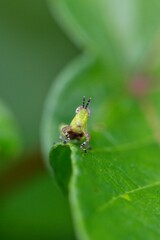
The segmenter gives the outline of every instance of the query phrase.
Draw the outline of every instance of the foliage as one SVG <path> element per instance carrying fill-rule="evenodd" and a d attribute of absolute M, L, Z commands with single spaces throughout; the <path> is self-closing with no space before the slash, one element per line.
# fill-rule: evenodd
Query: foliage
<path fill-rule="evenodd" d="M 7 108 L 0 101 L 0 156 L 1 162 L 0 160 L 1 169 L 4 164 L 5 167 L 5 161 L 12 157 L 13 158 L 17 156 L 20 152 L 22 147 L 21 140 L 17 125 L 14 118 L 13 117 Z"/>
<path fill-rule="evenodd" d="M 160 113 L 159 84 L 159 60 L 153 46 L 155 41 L 158 37 L 160 3 L 156 1 L 149 3 L 142 1 L 82 1 L 78 3 L 72 0 L 65 0 L 61 1 L 54 1 L 54 9 L 61 22 L 65 24 L 66 28 L 78 43 L 84 44 L 89 54 L 85 54 L 74 62 L 58 77 L 49 94 L 45 109 L 43 121 L 43 149 L 47 157 L 49 149 L 53 142 L 58 140 L 60 123 L 69 123 L 73 118 L 76 107 L 80 105 L 82 96 L 92 97 L 91 110 L 91 117 L 88 124 L 88 130 L 91 136 L 91 149 L 86 155 L 81 151 L 78 144 L 70 143 L 66 145 L 59 143 L 53 146 L 50 152 L 50 163 L 54 170 L 57 181 L 64 191 L 68 193 L 78 239 L 159 239 L 160 231 L 159 217 L 160 211 L 159 199 L 160 189 L 160 181 L 159 172 L 160 168 L 159 157 L 160 151 L 159 147 L 160 139 L 159 117 Z M 149 61 L 152 56 L 153 62 Z M 145 11 L 142 10 L 145 5 Z"/>
<path fill-rule="evenodd" d="M 47 6 L 46 1 L 42 0 L 21 0 L 9 1 L 1 0 L 0 6 L 0 97 L 7 106 L 0 104 L 0 184 L 0 239 L 65 239 L 73 239 L 73 233 L 69 210 L 68 203 L 61 193 L 53 183 L 52 178 L 47 175 L 47 171 L 43 165 L 40 155 L 39 132 L 39 128 L 44 100 L 52 80 L 69 59 L 78 54 L 78 50 L 53 19 Z M 23 150 L 21 147 L 21 139 L 23 142 Z M 3 156 L 2 153 L 2 145 L 3 147 Z"/>

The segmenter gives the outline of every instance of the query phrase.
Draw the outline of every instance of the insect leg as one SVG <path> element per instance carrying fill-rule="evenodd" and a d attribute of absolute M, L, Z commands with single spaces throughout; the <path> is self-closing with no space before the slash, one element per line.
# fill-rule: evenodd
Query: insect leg
<path fill-rule="evenodd" d="M 69 126 L 65 126 L 67 127 L 62 128 L 62 131 L 66 138 L 63 142 L 65 145 L 69 140 L 70 142 L 70 136 L 69 138 L 68 130 Z"/>
<path fill-rule="evenodd" d="M 83 142 L 80 146 L 80 148 L 84 150 L 85 154 L 87 152 L 86 147 L 87 149 L 87 145 L 90 139 L 90 137 L 88 133 L 86 132 L 84 132 L 84 134 L 86 139 L 87 140 Z"/>
<path fill-rule="evenodd" d="M 66 131 L 65 136 L 66 138 L 63 142 L 65 145 L 69 140 L 70 142 L 70 138 L 68 133 Z"/>

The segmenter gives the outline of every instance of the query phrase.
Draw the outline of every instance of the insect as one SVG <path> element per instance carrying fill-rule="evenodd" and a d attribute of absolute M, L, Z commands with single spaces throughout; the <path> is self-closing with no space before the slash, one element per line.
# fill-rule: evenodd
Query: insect
<path fill-rule="evenodd" d="M 82 105 L 76 108 L 76 114 L 70 124 L 71 125 L 66 125 L 61 128 L 61 134 L 60 138 L 63 139 L 64 139 L 63 142 L 65 144 L 71 140 L 74 140 L 83 141 L 80 146 L 80 148 L 86 152 L 87 146 L 90 139 L 90 137 L 86 130 L 88 117 L 90 116 L 90 110 L 88 107 L 91 100 L 91 98 L 88 99 L 87 104 L 86 102 L 85 95 L 82 100 Z"/>

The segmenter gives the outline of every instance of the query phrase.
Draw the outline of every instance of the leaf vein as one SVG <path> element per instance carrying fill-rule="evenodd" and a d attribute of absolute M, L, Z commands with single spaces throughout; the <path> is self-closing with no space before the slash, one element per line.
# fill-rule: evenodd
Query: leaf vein
<path fill-rule="evenodd" d="M 113 197 L 112 199 L 98 207 L 97 210 L 99 212 L 104 211 L 112 204 L 119 199 L 123 198 L 123 195 L 127 195 L 143 190 L 154 187 L 155 186 L 156 186 L 160 185 L 160 181 L 157 181 L 157 182 L 150 184 L 149 184 L 145 186 L 139 187 L 129 191 L 125 192 L 121 194 L 116 197 Z"/>

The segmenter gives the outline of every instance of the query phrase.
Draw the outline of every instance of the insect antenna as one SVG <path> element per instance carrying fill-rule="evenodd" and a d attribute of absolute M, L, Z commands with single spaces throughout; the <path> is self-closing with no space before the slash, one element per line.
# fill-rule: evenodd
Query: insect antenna
<path fill-rule="evenodd" d="M 91 98 L 89 98 L 87 103 L 85 107 L 85 109 L 87 109 L 89 104 L 91 100 Z"/>
<path fill-rule="evenodd" d="M 85 105 L 85 96 L 83 96 L 82 103 L 83 109 Z"/>

